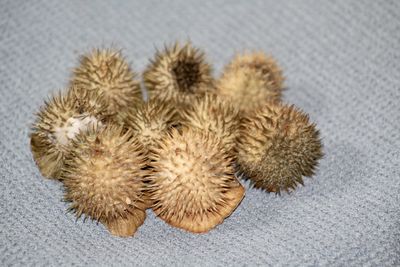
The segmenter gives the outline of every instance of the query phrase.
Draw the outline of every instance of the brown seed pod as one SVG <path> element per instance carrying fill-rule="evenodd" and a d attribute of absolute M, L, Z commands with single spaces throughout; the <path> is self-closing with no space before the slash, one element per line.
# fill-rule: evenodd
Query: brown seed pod
<path fill-rule="evenodd" d="M 62 179 L 66 190 L 65 200 L 71 202 L 69 210 L 73 211 L 78 218 L 83 214 L 88 217 L 104 224 L 114 236 L 132 236 L 144 221 L 146 208 L 143 198 L 145 187 L 144 181 L 148 173 L 144 170 L 146 159 L 142 146 L 132 135 L 132 131 L 126 131 L 121 127 L 110 124 L 101 129 L 90 129 L 87 133 L 78 135 L 72 143 L 71 153 L 66 157 L 65 166 L 62 172 Z"/>
<path fill-rule="evenodd" d="M 138 102 L 142 102 L 142 96 L 139 82 L 135 79 L 136 75 L 119 51 L 111 49 L 94 49 L 91 53 L 81 56 L 79 66 L 74 69 L 70 84 L 78 85 L 83 90 L 87 90 L 91 96 L 100 96 L 104 101 L 105 107 L 109 115 L 115 114 L 133 106 Z"/>
<path fill-rule="evenodd" d="M 98 114 L 99 110 L 95 107 L 78 99 L 74 93 L 74 88 L 65 93 L 60 93 L 53 97 L 42 106 L 32 127 L 32 130 L 30 134 L 33 157 L 43 176 L 48 178 L 59 179 L 61 170 L 63 166 L 65 157 L 69 152 L 71 142 L 80 131 L 84 131 L 93 126 L 101 125 L 103 117 Z"/>
<path fill-rule="evenodd" d="M 209 132 L 218 137 L 225 147 L 227 151 L 234 151 L 236 146 L 236 141 L 239 134 L 239 116 L 238 111 L 233 107 L 229 101 L 222 99 L 218 96 L 213 94 L 207 94 L 203 97 L 195 100 L 190 108 L 183 110 L 183 124 L 188 127 L 197 129 L 204 132 Z"/>
<path fill-rule="evenodd" d="M 149 193 L 153 203 L 153 210 L 161 219 L 174 226 L 195 233 L 207 232 L 219 224 L 234 211 L 244 196 L 244 188 L 234 176 L 233 160 L 226 151 L 220 140 L 215 135 L 205 134 L 189 128 L 174 129 L 165 137 L 151 155 L 153 171 L 149 178 Z"/>
<path fill-rule="evenodd" d="M 154 59 L 150 63 L 143 75 L 145 85 L 149 92 L 150 98 L 158 97 L 180 99 L 176 96 L 182 96 L 200 94 L 212 89 L 213 81 L 211 74 L 212 70 L 210 65 L 205 62 L 204 55 L 199 49 L 195 48 L 189 42 L 182 46 L 178 42 L 171 47 L 166 47 L 164 51 L 157 51 Z M 180 100 L 184 101 L 187 98 L 183 98 Z"/>
<path fill-rule="evenodd" d="M 319 131 L 315 128 L 315 124 L 311 123 L 307 114 L 292 106 L 270 103 L 257 111 L 253 114 L 243 118 L 240 131 L 240 135 L 238 147 L 238 164 L 245 175 L 249 178 L 256 188 L 261 188 L 271 192 L 279 193 L 282 191 L 287 191 L 294 190 L 297 184 L 303 184 L 302 176 L 312 176 L 320 158 L 323 156 L 321 141 L 319 137 Z"/>
<path fill-rule="evenodd" d="M 178 113 L 174 105 L 167 100 L 162 100 L 155 98 L 141 104 L 135 108 L 128 111 L 129 112 L 122 113 L 118 116 L 125 126 L 126 127 L 133 130 L 135 137 L 143 146 L 148 151 L 152 147 L 173 127 L 179 123 Z"/>
<path fill-rule="evenodd" d="M 282 75 L 282 71 L 273 58 L 268 56 L 261 52 L 256 53 L 244 54 L 237 54 L 234 58 L 225 68 L 222 76 L 217 82 L 216 88 L 217 93 L 224 97 L 231 99 L 233 104 L 239 108 L 242 111 L 246 112 L 254 110 L 258 107 L 263 106 L 266 101 L 280 101 L 283 88 L 283 83 L 284 79 Z"/>

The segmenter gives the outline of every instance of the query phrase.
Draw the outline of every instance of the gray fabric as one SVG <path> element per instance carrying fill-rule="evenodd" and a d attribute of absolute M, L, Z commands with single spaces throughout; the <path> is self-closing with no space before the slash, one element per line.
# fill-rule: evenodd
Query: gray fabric
<path fill-rule="evenodd" d="M 0 167 L 0 257 L 2 265 L 200 265 L 211 266 L 244 265 L 307 266 L 315 265 L 350 266 L 368 265 L 381 266 L 400 264 L 400 156 L 400 19 L 400 1 L 247 1 L 134 1 L 10 1 L 0 2 Z M 287 75 L 285 101 L 295 104 L 308 113 L 321 131 L 326 155 L 321 161 L 318 174 L 293 193 L 280 196 L 250 189 L 241 205 L 228 220 L 208 234 L 196 235 L 172 228 L 148 211 L 148 218 L 133 238 L 124 239 L 111 236 L 104 227 L 93 222 L 75 221 L 74 215 L 65 213 L 68 204 L 61 202 L 63 191 L 60 183 L 43 179 L 33 161 L 29 147 L 28 132 L 36 111 L 50 93 L 66 86 L 70 71 L 77 62 L 77 55 L 93 47 L 113 45 L 121 48 L 136 70 L 141 72 L 156 49 L 175 40 L 192 40 L 195 45 L 205 49 L 218 74 L 234 53 L 246 49 L 260 49 L 271 53 L 278 59 Z"/>

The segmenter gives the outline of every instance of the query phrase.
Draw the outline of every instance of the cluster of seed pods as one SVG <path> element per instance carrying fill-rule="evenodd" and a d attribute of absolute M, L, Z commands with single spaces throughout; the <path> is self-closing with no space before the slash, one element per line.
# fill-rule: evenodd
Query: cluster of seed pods
<path fill-rule="evenodd" d="M 207 232 L 219 224 L 234 211 L 244 197 L 245 191 L 237 176 L 250 180 L 254 187 L 270 192 L 290 191 L 303 182 L 303 176 L 312 176 L 323 153 L 318 131 L 307 115 L 294 106 L 281 103 L 284 76 L 274 59 L 260 52 L 237 54 L 225 68 L 219 79 L 213 78 L 211 65 L 207 63 L 203 52 L 188 43 L 181 45 L 177 43 L 155 54 L 142 76 L 148 95 L 148 101 L 143 100 L 139 80 L 120 52 L 112 49 L 96 49 L 81 57 L 78 65 L 73 71 L 68 89 L 56 94 L 40 108 L 30 134 L 33 157 L 43 176 L 61 181 L 65 189 L 65 200 L 70 203 L 69 209 L 79 217 L 84 216 L 100 222 L 115 236 L 132 236 L 144 222 L 147 209 L 152 209 L 158 217 L 173 226 L 195 233 Z"/>

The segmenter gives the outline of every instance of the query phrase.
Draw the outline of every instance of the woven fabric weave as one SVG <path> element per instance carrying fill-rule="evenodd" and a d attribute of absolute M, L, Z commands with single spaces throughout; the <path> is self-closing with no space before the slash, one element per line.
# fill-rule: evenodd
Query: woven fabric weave
<path fill-rule="evenodd" d="M 217 266 L 242 265 L 304 266 L 383 266 L 400 265 L 400 1 L 187 1 L 4 1 L 0 5 L 0 255 L 1 265 L 70 265 Z M 221 225 L 207 234 L 195 235 L 170 227 L 148 210 L 148 218 L 133 238 L 118 238 L 110 235 L 103 226 L 90 221 L 84 222 L 65 212 L 68 204 L 62 202 L 63 190 L 61 183 L 44 179 L 35 165 L 29 147 L 29 128 L 34 119 L 34 114 L 49 94 L 66 86 L 72 69 L 77 63 L 78 55 L 95 47 L 112 45 L 122 50 L 137 72 L 142 72 L 156 49 L 177 40 L 192 40 L 195 46 L 204 48 L 218 75 L 234 53 L 246 50 L 262 50 L 272 54 L 282 66 L 287 79 L 284 100 L 303 109 L 319 127 L 323 138 L 325 157 L 321 160 L 318 173 L 295 192 L 278 196 L 253 189 L 247 190 L 245 199 L 235 212 Z"/>

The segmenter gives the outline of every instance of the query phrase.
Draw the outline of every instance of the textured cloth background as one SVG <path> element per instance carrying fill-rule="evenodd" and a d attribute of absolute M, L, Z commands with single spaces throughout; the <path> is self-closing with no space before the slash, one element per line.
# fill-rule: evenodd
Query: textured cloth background
<path fill-rule="evenodd" d="M 210 266 L 243 265 L 308 266 L 322 265 L 343 266 L 375 265 L 382 266 L 400 264 L 400 102 L 400 1 L 278 1 L 154 1 L 127 2 L 117 1 L 11 1 L 0 1 L 0 193 L 0 265 L 167 265 L 203 265 Z M 156 49 L 177 39 L 186 40 L 190 38 L 196 46 L 204 48 L 218 75 L 234 53 L 246 49 L 260 49 L 275 55 L 287 75 L 285 101 L 295 104 L 308 113 L 321 131 L 326 155 L 321 161 L 318 173 L 295 192 L 278 196 L 252 189 L 248 190 L 242 204 L 229 219 L 208 234 L 195 235 L 168 226 L 149 211 L 148 218 L 133 238 L 124 239 L 111 236 L 102 225 L 75 219 L 72 214 L 66 214 L 67 203 L 62 202 L 63 189 L 60 183 L 43 179 L 33 161 L 29 146 L 28 132 L 36 111 L 50 93 L 66 86 L 70 72 L 77 62 L 77 56 L 93 47 L 112 44 L 121 48 L 136 70 L 141 72 Z"/>

